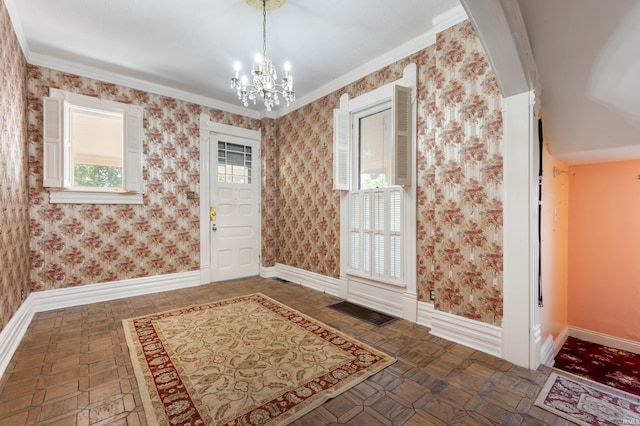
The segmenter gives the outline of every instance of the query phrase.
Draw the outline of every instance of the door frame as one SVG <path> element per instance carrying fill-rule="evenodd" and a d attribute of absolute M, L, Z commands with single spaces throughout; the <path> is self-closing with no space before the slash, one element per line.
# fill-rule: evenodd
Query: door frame
<path fill-rule="evenodd" d="M 207 284 L 215 281 L 211 261 L 211 246 L 209 212 L 209 207 L 211 203 L 210 195 L 211 157 L 212 153 L 210 147 L 210 136 L 214 134 L 234 136 L 252 140 L 257 143 L 260 154 L 260 158 L 254 162 L 258 167 L 258 190 L 261 194 L 261 132 L 219 123 L 211 121 L 209 115 L 202 113 L 200 117 L 200 182 L 199 200 L 200 206 L 199 210 L 200 222 L 200 284 Z M 262 251 L 261 219 L 258 224 L 258 249 L 260 255 Z M 261 208 L 258 213 L 261 214 Z"/>

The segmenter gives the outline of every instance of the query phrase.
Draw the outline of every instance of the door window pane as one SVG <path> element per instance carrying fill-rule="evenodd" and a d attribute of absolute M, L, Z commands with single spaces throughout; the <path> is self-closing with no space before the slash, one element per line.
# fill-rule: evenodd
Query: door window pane
<path fill-rule="evenodd" d="M 218 146 L 218 182 L 245 184 L 251 184 L 252 180 L 252 152 L 251 147 L 227 142 L 219 141 Z"/>

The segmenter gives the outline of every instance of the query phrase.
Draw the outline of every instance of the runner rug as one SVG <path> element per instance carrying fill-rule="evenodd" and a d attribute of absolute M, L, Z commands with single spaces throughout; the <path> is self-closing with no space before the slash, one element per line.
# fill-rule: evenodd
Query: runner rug
<path fill-rule="evenodd" d="M 579 425 L 613 426 L 618 425 L 640 425 L 640 403 L 637 399 L 622 393 L 618 393 L 603 386 L 591 386 L 580 381 L 553 373 L 550 376 L 534 404 Z"/>
<path fill-rule="evenodd" d="M 149 425 L 281 425 L 292 421 L 395 362 L 393 358 L 262 294 L 256 294 L 123 320 L 125 334 Z"/>

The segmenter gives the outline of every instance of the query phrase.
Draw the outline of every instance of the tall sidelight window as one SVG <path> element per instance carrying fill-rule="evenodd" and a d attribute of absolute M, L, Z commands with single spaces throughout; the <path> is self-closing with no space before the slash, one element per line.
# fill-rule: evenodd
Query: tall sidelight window
<path fill-rule="evenodd" d="M 361 111 L 352 115 L 353 129 L 352 139 L 357 142 L 355 159 L 357 174 L 355 181 L 358 187 L 349 192 L 350 204 L 350 245 L 350 272 L 388 282 L 402 281 L 402 253 L 401 249 L 402 227 L 402 187 L 391 184 L 392 162 L 392 110 L 390 101 Z"/>
<path fill-rule="evenodd" d="M 416 146 L 415 133 L 417 68 L 416 64 L 409 64 L 405 68 L 401 79 L 386 84 L 352 99 L 346 93 L 341 96 L 339 108 L 334 110 L 333 155 L 333 189 L 340 191 L 340 252 L 341 278 L 361 284 L 385 284 L 398 287 L 390 291 L 415 292 L 416 272 L 415 262 L 410 261 L 415 256 L 416 238 L 416 220 L 415 155 Z"/>

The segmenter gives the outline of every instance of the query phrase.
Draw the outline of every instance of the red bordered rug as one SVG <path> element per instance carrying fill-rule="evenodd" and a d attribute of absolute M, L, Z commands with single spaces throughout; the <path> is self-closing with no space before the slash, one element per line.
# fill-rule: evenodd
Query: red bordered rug
<path fill-rule="evenodd" d="M 535 405 L 582 426 L 589 426 L 593 425 L 600 426 L 640 425 L 640 404 L 638 399 L 598 384 L 590 385 L 580 380 L 559 375 L 552 372 L 549 378 L 536 400 Z"/>
<path fill-rule="evenodd" d="M 148 423 L 154 425 L 277 425 L 290 422 L 395 362 L 393 358 L 369 346 L 264 295 L 256 294 L 124 320 L 123 324 Z"/>

